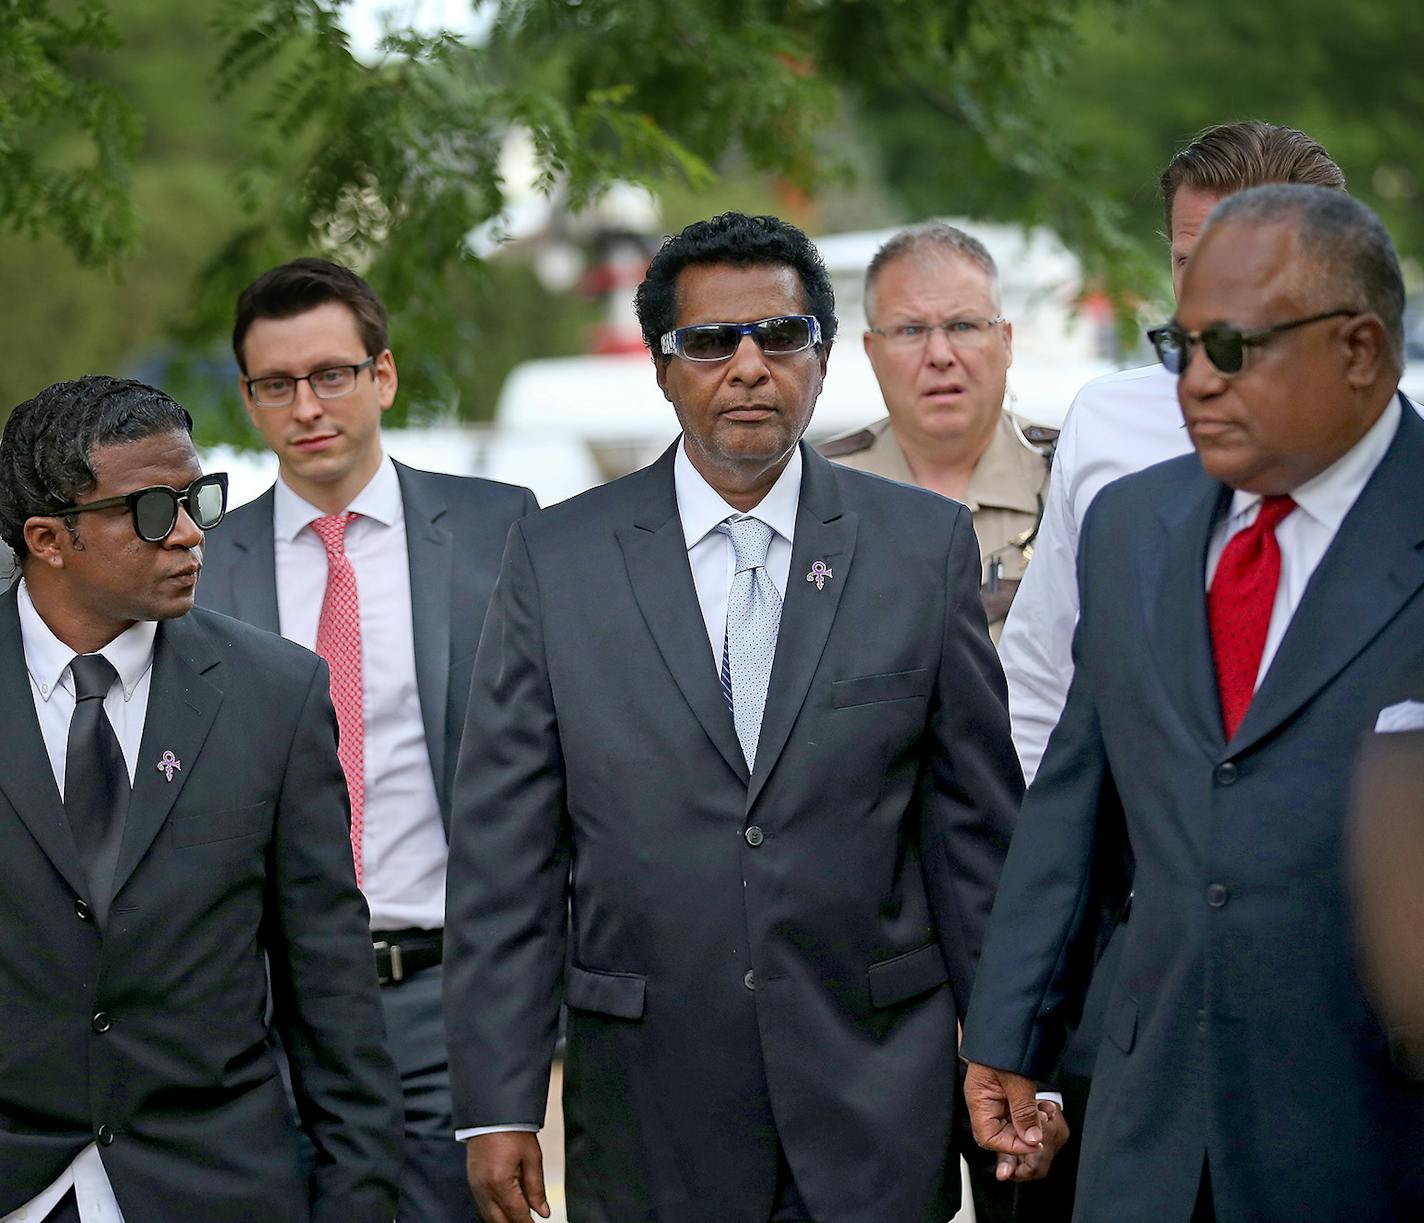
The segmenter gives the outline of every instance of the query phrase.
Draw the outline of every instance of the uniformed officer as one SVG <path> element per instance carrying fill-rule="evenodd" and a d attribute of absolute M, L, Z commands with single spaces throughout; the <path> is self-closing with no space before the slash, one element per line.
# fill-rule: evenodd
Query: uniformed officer
<path fill-rule="evenodd" d="M 862 339 L 890 415 L 866 427 L 822 444 L 821 451 L 840 463 L 933 490 L 962 502 L 971 509 L 984 563 L 982 594 L 995 641 L 1030 554 L 1047 490 L 1053 430 L 1022 426 L 1009 407 L 1005 378 L 1012 359 L 1012 325 L 1001 314 L 998 269 L 986 248 L 969 234 L 942 222 L 929 222 L 901 231 L 882 246 L 868 266 L 864 297 L 868 327 Z"/>

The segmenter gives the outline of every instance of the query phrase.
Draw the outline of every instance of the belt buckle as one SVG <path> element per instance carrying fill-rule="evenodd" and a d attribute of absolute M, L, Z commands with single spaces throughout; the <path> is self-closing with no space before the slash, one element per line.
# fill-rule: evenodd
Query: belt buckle
<path fill-rule="evenodd" d="M 378 984 L 383 985 L 400 982 L 405 978 L 400 944 L 391 944 L 384 940 L 373 941 L 373 949 L 375 953 Z"/>

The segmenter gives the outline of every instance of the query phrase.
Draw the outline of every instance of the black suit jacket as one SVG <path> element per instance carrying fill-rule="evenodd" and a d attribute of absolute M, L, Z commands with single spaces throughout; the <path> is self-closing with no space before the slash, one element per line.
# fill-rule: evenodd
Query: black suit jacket
<path fill-rule="evenodd" d="M 85 881 L 34 714 L 13 588 L 0 601 L 0 819 L 0 1214 L 15 1209 L 50 1183 L 88 1142 L 96 1141 L 120 1206 L 129 1220 L 200 1219 L 207 1223 L 343 1221 L 389 1222 L 395 1208 L 400 1136 L 398 1083 L 384 1041 L 364 903 L 356 889 L 346 836 L 347 811 L 325 663 L 290 644 L 203 610 L 158 626 L 146 721 L 106 927 L 101 933 L 85 910 Z M 291 1060 L 296 1097 L 317 1152 L 310 1201 L 294 1125 L 268 1038 L 269 967 L 274 1020 Z M 182 765 L 168 781 L 157 763 L 170 750 Z"/>
<path fill-rule="evenodd" d="M 476 648 L 510 524 L 539 507 L 528 489 L 491 481 L 416 470 L 396 462 L 404 510 L 411 586 L 417 685 L 427 746 L 442 818 L 448 832 L 451 789 Z M 271 488 L 253 501 L 236 509 L 206 538 L 204 567 L 197 594 L 198 603 L 275 633 L 280 631 L 276 589 L 273 520 L 274 493 Z"/>
<path fill-rule="evenodd" d="M 564 1095 L 571 1217 L 589 1221 L 765 1222 L 771 1212 L 779 1140 L 810 1210 L 824 1223 L 896 1219 L 943 1223 L 960 1197 L 951 1140 L 957 1016 L 967 995 L 1022 779 L 1008 736 L 1004 685 L 978 595 L 979 555 L 967 510 L 942 497 L 831 464 L 803 445 L 804 471 L 789 578 L 755 770 L 748 776 L 699 609 L 674 492 L 672 448 L 653 466 L 525 520 L 514 529 L 478 656 L 457 782 L 449 880 L 446 999 L 457 1122 L 462 1127 L 542 1120 L 560 993 L 570 1006 Z M 832 570 L 822 589 L 806 578 L 816 560 Z"/>
<path fill-rule="evenodd" d="M 1358 978 L 1345 866 L 1346 815 L 1353 749 L 1379 712 L 1374 696 L 1399 657 L 1424 636 L 1424 502 L 1417 490 L 1424 459 L 1424 424 L 1406 403 L 1396 437 L 1312 577 L 1277 654 L 1235 736 L 1224 741 L 1205 607 L 1204 566 L 1209 535 L 1230 491 L 1206 476 L 1194 455 L 1159 465 L 1104 489 L 1089 513 L 1079 557 L 1082 603 L 1071 695 L 1024 808 L 1005 872 L 965 1034 L 964 1055 L 989 1065 L 1040 1075 L 1051 1065 L 1061 1015 L 1086 983 L 1068 968 L 1096 901 L 1095 866 L 1120 860 L 1111 831 L 1123 821 L 1136 859 L 1134 900 L 1095 1072 L 1082 1149 L 1075 1221 L 1187 1218 L 1207 1155 L 1217 1216 L 1223 1219 L 1383 1220 L 1421 1217 L 1424 1207 L 1399 1174 L 1422 1155 L 1397 1118 L 1416 1114 L 1424 1100 L 1398 1068 Z"/>

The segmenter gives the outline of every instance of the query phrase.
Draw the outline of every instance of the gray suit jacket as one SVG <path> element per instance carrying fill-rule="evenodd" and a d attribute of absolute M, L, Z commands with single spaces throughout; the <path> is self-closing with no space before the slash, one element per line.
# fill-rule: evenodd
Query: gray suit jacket
<path fill-rule="evenodd" d="M 1230 491 L 1206 476 L 1195 454 L 1164 463 L 1105 488 L 1089 512 L 1079 558 L 1082 607 L 1069 700 L 1027 800 L 1005 871 L 965 1035 L 966 1058 L 1038 1076 L 1051 1069 L 1062 1017 L 1084 989 L 1082 937 L 1127 836 L 1135 861 L 1135 894 L 1085 1122 L 1075 1221 L 1187 1218 L 1207 1156 L 1217 1214 L 1222 1219 L 1382 1220 L 1424 1217 L 1419 1180 L 1407 1188 L 1400 1175 L 1421 1159 L 1416 1137 L 1396 1122 L 1424 1108 L 1420 1090 L 1392 1061 L 1385 1033 L 1360 986 L 1345 866 L 1346 816 L 1354 745 L 1373 724 L 1383 681 L 1424 635 L 1424 505 L 1417 482 L 1424 465 L 1424 422 L 1406 405 L 1396 437 L 1314 573 L 1274 660 L 1235 736 L 1224 740 L 1202 582 L 1208 538 Z"/>
<path fill-rule="evenodd" d="M 425 472 L 395 462 L 404 507 L 410 572 L 417 683 L 427 745 L 442 818 L 448 833 L 451 789 L 475 652 L 509 528 L 514 521 L 539 508 L 532 492 L 524 488 L 481 479 Z M 197 595 L 198 603 L 272 632 L 279 632 L 273 534 L 273 489 L 234 511 L 206 538 L 205 559 Z"/>
<path fill-rule="evenodd" d="M 105 927 L 97 926 L 75 843 L 50 770 L 25 672 L 14 589 L 0 601 L 0 926 L 0 1215 L 8 1214 L 52 1182 L 86 1145 L 97 1140 L 120 1207 L 130 1220 L 191 1218 L 220 1223 L 390 1220 L 395 1209 L 400 1137 L 399 1084 L 385 1042 L 364 905 L 357 890 L 345 834 L 348 810 L 324 663 L 304 650 L 202 609 L 158 625 L 144 734 Z M 265 1020 L 269 997 L 315 1157 L 310 1183 Z M 169 751 L 179 763 L 169 779 L 157 762 Z"/>
<path fill-rule="evenodd" d="M 810 1210 L 824 1223 L 885 1219 L 943 1223 L 960 1198 L 951 1131 L 955 1092 L 955 1036 L 1022 781 L 1008 735 L 1004 685 L 978 595 L 979 553 L 966 509 L 936 495 L 833 465 L 803 446 L 805 464 L 789 579 L 754 772 L 746 770 L 696 597 L 674 490 L 672 448 L 655 465 L 521 522 L 513 532 L 476 665 L 457 781 L 449 879 L 446 1003 L 457 1124 L 464 1127 L 542 1120 L 560 996 L 570 1007 L 564 1095 L 571 1218 L 600 1222 L 763 1223 L 770 1216 L 780 1143 Z M 817 560 L 832 572 L 821 588 L 806 578 Z"/>

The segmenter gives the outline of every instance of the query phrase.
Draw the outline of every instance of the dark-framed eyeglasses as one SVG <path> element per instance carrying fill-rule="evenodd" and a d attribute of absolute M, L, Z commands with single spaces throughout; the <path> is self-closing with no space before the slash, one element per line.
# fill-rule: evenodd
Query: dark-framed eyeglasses
<path fill-rule="evenodd" d="M 377 358 L 373 354 L 360 363 L 336 365 L 313 371 L 305 376 L 280 375 L 245 379 L 245 384 L 253 403 L 260 407 L 278 408 L 289 406 L 295 399 L 299 382 L 307 382 L 316 396 L 321 399 L 334 399 L 349 395 L 354 391 L 360 371 L 373 366 Z"/>
<path fill-rule="evenodd" d="M 1229 375 L 1239 373 L 1244 366 L 1246 350 L 1262 344 L 1275 335 L 1332 318 L 1358 315 L 1360 311 L 1349 308 L 1341 308 L 1255 330 L 1244 330 L 1224 325 L 1211 326 L 1200 331 L 1187 331 L 1174 322 L 1151 329 L 1146 333 L 1162 365 L 1170 372 L 1180 375 L 1189 365 L 1194 347 L 1200 344 L 1211 363 L 1220 374 Z"/>
<path fill-rule="evenodd" d="M 974 317 L 959 318 L 937 323 L 912 322 L 883 328 L 869 327 L 867 332 L 881 337 L 891 344 L 904 349 L 923 347 L 935 332 L 942 331 L 952 347 L 971 348 L 981 346 L 992 333 L 993 328 L 1007 322 L 1004 316 L 998 315 L 992 318 Z"/>
<path fill-rule="evenodd" d="M 745 323 L 705 323 L 680 328 L 661 335 L 660 348 L 664 356 L 677 355 L 690 362 L 719 362 L 729 360 L 736 352 L 743 336 L 751 335 L 764 354 L 771 357 L 789 356 L 806 350 L 821 342 L 820 321 L 813 315 L 783 315 Z"/>
<path fill-rule="evenodd" d="M 165 486 L 155 486 L 136 490 L 124 495 L 87 503 L 73 504 L 50 512 L 47 516 L 62 517 L 78 513 L 126 506 L 130 512 L 136 534 L 146 542 L 159 543 L 166 539 L 177 524 L 180 503 L 186 505 L 193 522 L 204 532 L 217 526 L 225 515 L 228 490 L 228 473 L 218 472 L 197 477 L 184 491 Z"/>

